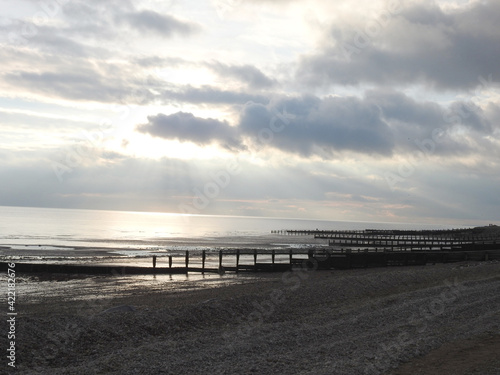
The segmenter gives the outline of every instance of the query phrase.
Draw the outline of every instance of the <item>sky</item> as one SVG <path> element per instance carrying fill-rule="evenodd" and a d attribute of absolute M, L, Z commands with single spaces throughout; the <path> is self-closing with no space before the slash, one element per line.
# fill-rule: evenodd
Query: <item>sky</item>
<path fill-rule="evenodd" d="M 0 35 L 0 205 L 95 209 L 363 221 L 474 225 L 500 222 L 500 2 L 471 0 L 400 1 L 242 0 L 183 1 L 131 0 L 17 0 L 15 8 L 10 1 L 1 0 Z"/>

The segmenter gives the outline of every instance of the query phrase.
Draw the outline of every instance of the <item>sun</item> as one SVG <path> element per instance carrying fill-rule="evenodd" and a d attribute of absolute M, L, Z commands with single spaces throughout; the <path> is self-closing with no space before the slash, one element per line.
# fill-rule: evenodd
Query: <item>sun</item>
<path fill-rule="evenodd" d="M 191 113 L 196 117 L 207 118 L 225 119 L 230 122 L 235 122 L 235 114 L 224 108 L 201 108 L 194 105 L 179 107 L 171 105 L 150 105 L 146 107 L 138 106 L 126 106 L 120 110 L 120 119 L 113 122 L 112 127 L 104 144 L 105 149 L 132 157 L 153 159 L 170 158 L 187 160 L 194 159 L 210 159 L 227 157 L 229 151 L 223 149 L 216 144 L 200 145 L 190 142 L 184 142 L 174 139 L 167 139 L 140 132 L 137 127 L 148 122 L 148 116 L 155 115 L 162 113 L 168 115 L 181 111 Z"/>
<path fill-rule="evenodd" d="M 212 159 L 227 156 L 227 151 L 221 149 L 215 145 L 205 145 L 202 147 L 190 142 L 181 142 L 177 140 L 171 140 L 155 137 L 135 131 L 128 131 L 117 134 L 114 138 L 109 140 L 105 145 L 107 150 L 112 151 L 134 158 L 154 159 L 157 160 L 163 158 L 180 159 L 184 160 L 201 159 Z"/>

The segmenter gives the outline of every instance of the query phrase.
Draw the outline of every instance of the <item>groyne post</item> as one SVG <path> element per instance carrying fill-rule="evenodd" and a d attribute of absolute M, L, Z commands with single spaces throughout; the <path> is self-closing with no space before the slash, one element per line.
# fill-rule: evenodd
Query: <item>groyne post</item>
<path fill-rule="evenodd" d="M 202 273 L 206 272 L 205 271 L 205 267 L 206 255 L 206 251 L 204 250 L 202 250 Z"/>

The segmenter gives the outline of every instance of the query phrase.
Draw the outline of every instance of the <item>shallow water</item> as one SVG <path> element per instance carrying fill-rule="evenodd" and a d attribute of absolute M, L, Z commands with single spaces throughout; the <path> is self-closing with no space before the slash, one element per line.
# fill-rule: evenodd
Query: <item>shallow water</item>
<path fill-rule="evenodd" d="M 165 292 L 177 293 L 187 291 L 218 288 L 232 284 L 240 284 L 255 280 L 263 280 L 262 276 L 247 274 L 232 274 L 220 275 L 215 273 L 193 274 L 184 275 L 127 275 L 78 277 L 65 275 L 56 275 L 22 276 L 17 278 L 16 291 L 18 306 L 22 313 L 22 304 L 54 303 L 54 311 L 58 310 L 56 301 L 73 301 L 77 303 L 84 302 L 87 308 L 92 307 L 96 309 L 105 309 L 106 301 L 119 297 L 127 297 L 144 293 Z"/>
<path fill-rule="evenodd" d="M 295 229 L 347 230 L 352 229 L 443 229 L 452 227 L 444 225 L 401 223 L 352 222 L 280 218 L 241 217 L 205 215 L 185 215 L 165 213 L 156 213 L 40 208 L 18 207 L 0 207 L 0 246 L 35 246 L 103 248 L 138 249 L 170 249 L 174 247 L 185 250 L 194 247 L 227 247 L 234 246 L 243 247 L 268 245 L 272 243 L 296 243 L 287 237 L 275 237 L 270 235 L 272 230 Z"/>

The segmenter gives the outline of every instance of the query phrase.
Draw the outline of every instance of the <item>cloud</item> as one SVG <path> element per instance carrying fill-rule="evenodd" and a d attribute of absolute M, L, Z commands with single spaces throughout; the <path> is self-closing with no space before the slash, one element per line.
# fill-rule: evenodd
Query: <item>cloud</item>
<path fill-rule="evenodd" d="M 346 150 L 370 154 L 390 155 L 393 147 L 393 137 L 387 124 L 381 118 L 380 109 L 376 106 L 354 97 L 329 97 L 322 99 L 316 97 L 307 96 L 298 98 L 283 99 L 267 106 L 253 103 L 246 105 L 241 114 L 240 125 L 243 132 L 248 135 L 257 135 L 264 129 L 279 129 L 265 143 L 269 146 L 306 157 L 314 154 L 330 158 L 336 153 Z M 285 120 L 277 116 L 281 111 L 286 112 Z"/>
<path fill-rule="evenodd" d="M 360 219 L 380 221 L 384 218 L 401 221 L 418 218 L 446 218 L 448 223 L 456 218 L 463 225 L 471 224 L 463 220 L 497 220 L 498 214 L 498 162 L 480 167 L 461 168 L 462 173 L 457 173 L 457 168 L 450 169 L 448 165 L 437 165 L 433 162 L 423 163 L 412 178 L 408 178 L 392 193 L 383 178 L 373 179 L 373 175 L 391 167 L 367 157 L 363 163 L 301 160 L 292 164 L 270 164 L 265 168 L 246 160 L 237 161 L 241 172 L 231 178 L 199 213 L 245 215 L 260 209 L 263 216 L 295 216 L 299 207 L 307 207 L 311 217 L 337 220 Z M 169 158 L 150 160 L 103 152 L 87 163 L 73 165 L 60 183 L 51 167 L 51 159 L 46 153 L 19 151 L 10 153 L 0 150 L 3 162 L 0 166 L 0 204 L 105 209 L 146 210 L 170 212 L 182 212 L 179 204 L 190 205 L 225 167 L 226 160 L 181 160 Z"/>
<path fill-rule="evenodd" d="M 213 155 L 237 159 L 242 170 L 202 212 L 208 214 L 252 214 L 275 216 L 306 216 L 345 220 L 420 218 L 498 218 L 498 198 L 500 154 L 500 109 L 498 91 L 500 51 L 500 3 L 493 1 L 460 1 L 362 2 L 362 13 L 345 0 L 332 2 L 288 0 L 257 0 L 257 5 L 245 0 L 233 8 L 231 19 L 219 20 L 211 4 L 192 11 L 190 2 L 141 2 L 125 0 L 76 0 L 67 2 L 42 20 L 40 12 L 57 2 L 28 1 L 15 8 L 6 8 L 0 24 L 1 95 L 0 124 L 0 204 L 71 207 L 179 211 L 179 202 L 187 204 L 223 169 L 226 161 Z M 162 139 L 190 143 L 208 150 L 175 159 L 171 148 L 160 159 Z M 90 147 L 88 135 L 95 139 L 102 119 L 112 120 L 114 132 Z M 51 167 L 54 161 L 67 165 L 62 184 Z M 384 177 L 388 171 L 400 176 L 404 175 L 393 191 Z M 377 13 L 387 4 L 401 4 L 393 13 Z M 248 13 L 262 16 L 257 23 L 249 21 Z M 210 113 L 212 118 L 200 118 L 198 113 Z M 217 147 L 231 152 L 211 153 Z M 472 93 L 481 84 L 479 95 Z M 17 42 L 8 38 L 14 32 Z M 127 133 L 135 126 L 136 134 Z M 306 206 L 308 213 L 298 212 Z"/>
<path fill-rule="evenodd" d="M 337 159 L 347 152 L 363 155 L 374 155 L 380 158 L 389 158 L 397 154 L 402 155 L 416 154 L 432 140 L 432 156 L 443 155 L 465 156 L 471 154 L 481 154 L 483 147 L 495 147 L 492 136 L 495 129 L 491 124 L 498 122 L 500 115 L 497 106 L 492 106 L 486 111 L 470 102 L 456 101 L 445 107 L 434 102 L 419 102 L 397 90 L 368 90 L 363 97 L 348 96 L 344 97 L 331 96 L 323 98 L 313 96 L 279 97 L 267 103 L 248 102 L 242 108 L 237 122 L 231 127 L 226 121 L 199 118 L 190 113 L 160 114 L 148 117 L 148 123 L 138 127 L 139 131 L 165 138 L 195 143 L 203 147 L 214 142 L 231 149 L 245 149 L 244 144 L 249 150 L 274 149 L 304 158 L 316 156 L 326 159 Z"/>
<path fill-rule="evenodd" d="M 81 60 L 81 65 L 77 71 L 63 64 L 57 64 L 58 68 L 40 72 L 40 69 L 32 71 L 27 67 L 23 70 L 12 70 L 5 73 L 0 78 L 11 87 L 19 91 L 23 89 L 31 93 L 35 92 L 50 96 L 81 101 L 97 101 L 107 103 L 116 103 L 139 104 L 158 103 L 233 104 L 244 104 L 250 101 L 261 103 L 266 103 L 270 100 L 262 95 L 224 89 L 207 85 L 196 87 L 189 85 L 174 85 L 157 77 L 134 74 L 134 65 L 103 63 L 97 66 L 86 60 Z M 75 65 L 78 61 L 72 61 Z"/>
<path fill-rule="evenodd" d="M 493 130 L 492 123 L 500 119 L 492 108 L 488 113 L 469 102 L 455 101 L 448 108 L 434 102 L 419 102 L 399 91 L 380 89 L 367 91 L 363 97 L 338 97 L 332 96 L 324 98 L 309 96 L 294 98 L 283 98 L 266 105 L 251 103 L 247 104 L 242 111 L 239 126 L 244 135 L 253 135 L 256 143 L 305 157 L 316 155 L 328 159 L 337 157 L 344 152 L 354 152 L 359 154 L 376 155 L 387 158 L 397 154 L 404 155 L 417 152 L 422 142 L 431 139 L 438 132 L 443 135 L 433 153 L 437 155 L 466 155 L 472 153 L 480 153 L 484 143 L 494 146 L 490 141 Z M 257 139 L 260 132 L 266 139 Z M 461 135 L 456 137 L 457 131 Z"/>
<path fill-rule="evenodd" d="M 106 79 L 98 72 L 92 69 L 88 69 L 81 67 L 79 71 L 40 72 L 33 72 L 23 71 L 7 73 L 3 77 L 6 82 L 18 88 L 23 87 L 33 92 L 37 92 L 67 99 L 92 101 L 111 102 L 123 100 L 128 93 L 126 88 L 122 87 L 118 81 L 114 81 L 110 78 Z"/>
<path fill-rule="evenodd" d="M 310 85 L 338 84 L 347 85 L 376 84 L 381 86 L 419 84 L 440 90 L 456 89 L 463 90 L 473 89 L 480 84 L 478 77 L 498 73 L 497 62 L 500 58 L 500 30 L 497 26 L 500 18 L 500 3 L 496 1 L 473 2 L 457 10 L 446 12 L 434 3 L 415 3 L 403 6 L 400 10 L 389 15 L 385 14 L 357 26 L 336 24 L 329 29 L 326 40 L 323 44 L 320 52 L 302 56 L 297 73 L 297 78 Z"/>
<path fill-rule="evenodd" d="M 127 13 L 120 17 L 119 19 L 123 19 L 131 26 L 137 30 L 144 33 L 152 32 L 163 36 L 170 37 L 174 35 L 187 36 L 191 35 L 199 31 L 200 27 L 192 22 L 182 21 L 172 16 L 158 13 L 151 10 L 141 10 L 143 11 L 138 11 Z"/>
<path fill-rule="evenodd" d="M 232 77 L 237 79 L 246 84 L 251 88 L 261 89 L 262 88 L 269 88 L 273 86 L 277 83 L 276 80 L 272 79 L 267 76 L 254 66 L 246 64 L 247 65 L 228 65 L 218 62 L 212 63 L 207 65 L 222 77 Z"/>
<path fill-rule="evenodd" d="M 405 153 L 415 148 L 416 144 L 432 137 L 433 132 L 438 131 L 447 135 L 441 138 L 439 147 L 435 152 L 440 155 L 459 154 L 465 155 L 476 151 L 466 140 L 466 136 L 471 135 L 463 130 L 473 131 L 472 137 L 483 138 L 490 136 L 493 130 L 491 126 L 490 116 L 472 102 L 456 101 L 446 107 L 434 102 L 427 101 L 419 102 L 401 92 L 390 90 L 381 89 L 367 91 L 365 97 L 367 101 L 381 109 L 381 118 L 390 125 L 395 142 L 395 150 L 400 153 Z M 449 136 L 459 127 L 463 128 L 461 138 L 453 139 Z"/>
<path fill-rule="evenodd" d="M 161 138 L 192 142 L 204 146 L 215 142 L 220 144 L 223 147 L 230 150 L 239 150 L 243 148 L 235 129 L 226 122 L 213 119 L 207 119 L 196 117 L 192 113 L 179 112 L 169 115 L 159 114 L 155 116 L 148 116 L 148 123 L 138 126 L 137 130 Z"/>
<path fill-rule="evenodd" d="M 27 113 L 12 111 L 7 111 L 0 109 L 0 123 L 2 126 L 3 130 L 19 131 L 19 133 L 37 131 L 37 130 L 54 131 L 61 135 L 64 133 L 73 133 L 79 130 L 90 129 L 93 127 L 97 127 L 97 125 L 86 121 L 78 120 L 55 116 L 51 117 L 42 114 L 38 115 L 34 113 L 27 112 Z M 29 136 L 39 136 L 34 134 L 29 134 Z"/>
<path fill-rule="evenodd" d="M 176 100 L 181 102 L 198 103 L 227 104 L 244 104 L 250 101 L 261 103 L 265 103 L 270 102 L 268 98 L 262 95 L 258 95 L 244 92 L 228 90 L 216 87 L 205 85 L 198 87 L 194 87 L 190 85 L 183 85 L 174 90 L 164 90 L 162 93 L 162 97 L 165 102 Z"/>

